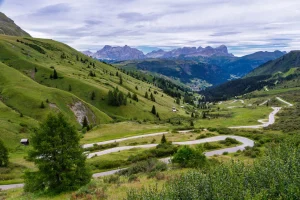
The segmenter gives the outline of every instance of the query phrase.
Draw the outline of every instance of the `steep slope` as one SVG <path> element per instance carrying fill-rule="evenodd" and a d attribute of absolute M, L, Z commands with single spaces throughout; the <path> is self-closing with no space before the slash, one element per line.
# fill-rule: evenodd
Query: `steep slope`
<path fill-rule="evenodd" d="M 271 61 L 268 62 L 258 67 L 247 75 L 247 77 L 262 75 L 271 75 L 275 73 L 281 72 L 284 73 L 290 70 L 291 68 L 300 67 L 300 51 L 292 51 L 287 54 L 275 60 Z"/>
<path fill-rule="evenodd" d="M 158 120 L 150 111 L 154 104 L 164 120 L 165 119 L 179 115 L 185 113 L 172 113 L 171 109 L 175 104 L 173 98 L 165 94 L 162 95 L 161 89 L 133 78 L 117 70 L 116 68 L 93 59 L 80 53 L 66 45 L 52 40 L 34 39 L 5 36 L 0 36 L 0 60 L 6 65 L 14 68 L 40 85 L 51 87 L 68 94 L 73 94 L 75 98 L 94 106 L 98 111 L 103 113 L 116 120 L 128 120 L 132 119 L 149 120 Z M 127 98 L 127 105 L 118 107 L 109 105 L 108 92 L 117 88 L 126 95 L 129 93 L 137 95 L 139 99 L 138 103 L 132 99 Z M 155 95 L 156 103 L 148 99 L 144 98 L 145 92 L 150 90 L 153 93 L 157 91 Z M 40 96 L 32 107 L 47 99 Z M 99 117 L 101 123 L 107 122 L 106 117 Z M 57 79 L 53 78 L 54 74 L 54 68 L 58 75 Z M 122 84 L 120 84 L 120 76 L 122 76 Z M 21 106 L 16 102 L 13 106 Z M 18 108 L 22 113 L 24 108 Z M 72 103 L 71 98 L 66 102 Z M 31 90 L 31 86 L 27 86 L 28 90 Z M 15 77 L 11 74 L 6 77 Z M 120 74 L 116 77 L 117 72 Z M 51 96 L 49 100 L 51 103 Z"/>
<path fill-rule="evenodd" d="M 286 88 L 299 87 L 300 73 L 300 51 L 293 51 L 277 59 L 268 62 L 260 66 L 252 71 L 242 79 L 234 80 L 212 88 L 209 88 L 202 92 L 208 99 L 215 100 L 223 100 L 232 97 L 263 89 L 267 87 L 269 89 L 276 88 Z M 268 91 L 268 89 L 264 90 Z"/>
<path fill-rule="evenodd" d="M 225 69 L 231 74 L 242 77 L 254 69 L 268 61 L 276 59 L 284 55 L 286 53 L 284 52 L 279 51 L 269 52 L 265 52 L 259 51 L 261 52 L 256 52 L 236 59 L 230 62 L 223 65 L 221 65 L 223 69 Z"/>
<path fill-rule="evenodd" d="M 31 37 L 28 33 L 23 30 L 18 26 L 14 23 L 14 21 L 7 17 L 4 13 L 0 12 L 0 34 L 15 36 L 18 36 Z"/>

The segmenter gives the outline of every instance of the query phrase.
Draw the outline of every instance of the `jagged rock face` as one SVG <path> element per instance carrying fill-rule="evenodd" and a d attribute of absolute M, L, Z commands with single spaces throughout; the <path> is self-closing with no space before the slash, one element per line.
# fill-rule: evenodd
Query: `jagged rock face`
<path fill-rule="evenodd" d="M 105 45 L 102 49 L 98 51 L 94 54 L 92 56 L 98 59 L 116 60 L 120 61 L 121 60 L 132 60 L 141 59 L 145 58 L 145 55 L 140 51 L 138 49 L 132 48 L 126 45 L 123 47 L 114 47 L 107 45 Z"/>
<path fill-rule="evenodd" d="M 87 55 L 98 59 L 107 60 L 114 60 L 118 61 L 127 60 L 136 60 L 148 58 L 176 58 L 181 56 L 188 57 L 196 57 L 201 56 L 205 57 L 216 56 L 228 56 L 233 57 L 233 55 L 229 53 L 226 46 L 222 45 L 216 48 L 213 48 L 209 46 L 204 48 L 200 47 L 196 48 L 197 47 L 186 47 L 174 49 L 170 51 L 165 51 L 160 49 L 151 52 L 144 55 L 143 52 L 135 48 L 132 48 L 126 45 L 123 47 L 113 47 L 106 44 L 102 49 L 93 54 L 89 51 L 81 52 Z"/>
<path fill-rule="evenodd" d="M 7 17 L 4 13 L 0 12 L 0 34 L 6 35 L 17 36 L 27 37 L 31 37 L 28 33 L 23 30 L 18 26 L 14 23 L 14 21 Z"/>
<path fill-rule="evenodd" d="M 175 49 L 167 52 L 161 51 L 158 55 L 157 51 L 155 51 L 151 52 L 146 55 L 147 58 L 175 58 L 180 56 L 189 57 L 194 57 L 201 56 L 205 57 L 216 56 L 228 56 L 232 57 L 233 55 L 229 53 L 228 52 L 227 47 L 224 45 L 219 46 L 221 47 L 213 48 L 209 46 L 204 48 L 201 47 L 201 46 L 197 48 L 195 47 L 186 47 Z"/>
<path fill-rule="evenodd" d="M 164 50 L 160 49 L 158 50 L 156 50 L 151 52 L 147 54 L 146 55 L 147 58 L 159 58 L 163 56 L 166 52 Z"/>

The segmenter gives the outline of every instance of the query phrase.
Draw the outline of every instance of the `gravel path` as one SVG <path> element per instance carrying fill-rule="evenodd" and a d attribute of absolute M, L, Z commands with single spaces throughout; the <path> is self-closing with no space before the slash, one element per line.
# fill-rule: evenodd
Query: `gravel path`
<path fill-rule="evenodd" d="M 263 124 L 260 125 L 256 125 L 244 126 L 240 126 L 228 127 L 231 128 L 243 128 L 256 129 L 266 127 L 270 125 L 275 123 L 275 115 L 280 111 L 281 107 L 272 107 L 273 111 L 269 114 L 269 118 L 268 122 L 264 122 L 264 120 L 259 120 L 257 121 Z"/>
<path fill-rule="evenodd" d="M 117 142 L 120 142 L 128 140 L 141 138 L 155 136 L 166 134 L 169 132 L 158 132 L 160 133 L 156 133 L 141 135 L 135 136 L 123 138 L 112 140 L 105 141 L 96 143 L 86 144 L 81 147 L 86 148 L 93 147 L 94 144 L 101 145 Z"/>
<path fill-rule="evenodd" d="M 286 101 L 279 97 L 276 97 L 276 99 L 286 104 L 290 107 L 294 105 Z"/>

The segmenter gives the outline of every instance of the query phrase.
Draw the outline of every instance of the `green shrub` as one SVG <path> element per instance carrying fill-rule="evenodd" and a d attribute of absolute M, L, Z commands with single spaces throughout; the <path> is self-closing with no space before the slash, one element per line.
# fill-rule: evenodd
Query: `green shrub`
<path fill-rule="evenodd" d="M 149 160 L 139 162 L 134 164 L 126 169 L 119 172 L 117 172 L 121 175 L 126 175 L 128 176 L 139 173 L 146 173 L 158 171 L 164 171 L 167 169 L 167 165 L 164 163 L 156 159 L 147 159 Z"/>
<path fill-rule="evenodd" d="M 197 148 L 192 148 L 188 146 L 183 146 L 178 149 L 178 150 L 174 155 L 171 162 L 179 164 L 179 166 L 184 167 L 200 167 L 204 166 L 205 162 L 206 162 L 206 158 L 203 152 L 203 148 L 200 146 L 195 147 Z"/>
<path fill-rule="evenodd" d="M 251 165 L 244 164 L 243 162 L 230 162 L 211 168 L 204 172 L 200 171 L 190 171 L 178 177 L 174 177 L 172 181 L 167 182 L 163 190 L 156 187 L 140 190 L 129 190 L 126 199 L 135 200 L 177 199 L 188 200 L 209 199 L 213 200 L 224 199 L 239 199 L 243 200 L 258 199 L 299 199 L 300 193 L 300 151 L 299 144 L 295 145 L 294 141 L 290 141 L 284 144 L 268 147 L 265 157 L 261 157 Z"/>
<path fill-rule="evenodd" d="M 106 169 L 110 169 L 120 167 L 125 165 L 128 164 L 130 164 L 123 160 L 98 160 L 100 161 L 96 160 L 98 161 L 94 161 L 90 163 L 90 168 L 93 170 Z"/>

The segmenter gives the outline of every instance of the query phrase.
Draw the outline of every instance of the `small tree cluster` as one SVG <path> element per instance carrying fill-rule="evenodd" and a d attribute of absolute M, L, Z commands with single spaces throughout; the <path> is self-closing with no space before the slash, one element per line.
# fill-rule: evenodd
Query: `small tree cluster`
<path fill-rule="evenodd" d="M 50 79 L 58 79 L 58 75 L 56 70 L 54 68 L 53 73 L 54 74 L 50 74 Z"/>
<path fill-rule="evenodd" d="M 115 87 L 114 91 L 112 91 L 110 90 L 108 94 L 108 104 L 114 106 L 128 105 L 127 104 L 127 97 L 123 94 L 124 93 L 118 90 L 120 89 L 116 88 Z"/>
<path fill-rule="evenodd" d="M 97 77 L 96 76 L 95 72 L 91 71 L 89 72 L 89 76 L 93 77 Z"/>
<path fill-rule="evenodd" d="M 132 96 L 132 99 L 136 101 L 137 103 L 139 100 L 137 94 L 134 93 Z"/>

